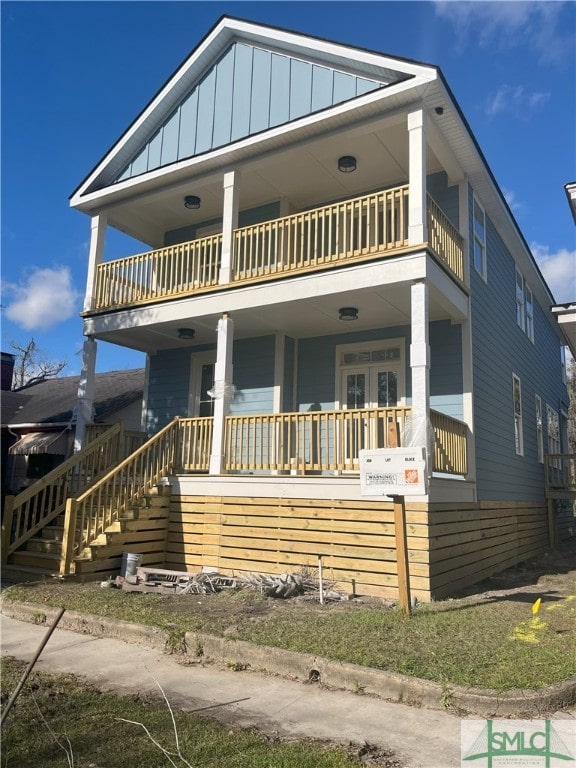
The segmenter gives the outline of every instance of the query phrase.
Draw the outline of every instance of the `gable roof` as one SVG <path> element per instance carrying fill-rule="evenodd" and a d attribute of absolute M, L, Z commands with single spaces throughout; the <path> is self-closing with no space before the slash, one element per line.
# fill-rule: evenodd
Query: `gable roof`
<path fill-rule="evenodd" d="M 36 425 L 67 424 L 73 420 L 77 399 L 80 376 L 72 376 L 47 379 L 15 391 L 2 393 L 1 413 L 2 426 L 16 427 L 26 425 Z M 114 371 L 95 374 L 94 421 L 102 421 L 115 412 L 129 405 L 143 396 L 145 376 L 144 368 L 122 371 Z"/>
<path fill-rule="evenodd" d="M 160 168 L 197 157 L 213 150 L 283 125 L 287 125 L 348 102 L 353 102 L 410 80 L 418 83 L 436 77 L 436 67 L 276 28 L 225 16 L 213 27 L 72 195 L 71 205 L 79 204 L 86 195 Z"/>

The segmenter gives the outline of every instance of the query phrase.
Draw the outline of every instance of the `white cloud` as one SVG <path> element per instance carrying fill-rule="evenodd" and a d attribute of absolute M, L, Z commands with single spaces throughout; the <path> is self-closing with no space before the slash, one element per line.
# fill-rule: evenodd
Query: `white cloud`
<path fill-rule="evenodd" d="M 515 192 L 507 189 L 502 189 L 503 193 L 507 203 L 511 210 L 514 214 L 518 214 L 522 212 L 525 207 L 523 203 L 516 199 Z"/>
<path fill-rule="evenodd" d="M 46 330 L 72 317 L 77 312 L 76 303 L 80 295 L 73 285 L 70 271 L 66 266 L 57 268 L 43 268 L 37 269 L 28 275 L 25 282 L 18 284 L 7 284 L 3 286 L 5 291 L 14 297 L 6 309 L 6 314 L 9 319 L 26 330 Z"/>
<path fill-rule="evenodd" d="M 527 113 L 532 110 L 536 109 L 546 103 L 550 97 L 550 93 L 544 92 L 534 92 L 530 93 L 525 90 L 523 86 L 511 86 L 507 84 L 503 84 L 498 88 L 496 92 L 490 94 L 487 101 L 486 112 L 489 117 L 493 117 L 496 115 L 505 111 L 509 111 L 521 117 L 527 117 Z"/>
<path fill-rule="evenodd" d="M 567 2 L 479 2 L 467 1 L 449 2 L 445 0 L 434 2 L 436 13 L 454 25 L 457 35 L 457 44 L 459 51 L 464 52 L 470 39 L 476 39 L 480 47 L 497 46 L 503 49 L 524 46 L 535 52 L 542 63 L 564 64 L 572 61 L 573 30 L 566 31 L 560 28 L 560 15 Z"/>
<path fill-rule="evenodd" d="M 561 249 L 555 252 L 551 252 L 549 247 L 534 242 L 530 245 L 532 252 L 554 297 L 556 303 L 564 303 L 576 301 L 576 251 L 571 251 L 567 249 Z"/>

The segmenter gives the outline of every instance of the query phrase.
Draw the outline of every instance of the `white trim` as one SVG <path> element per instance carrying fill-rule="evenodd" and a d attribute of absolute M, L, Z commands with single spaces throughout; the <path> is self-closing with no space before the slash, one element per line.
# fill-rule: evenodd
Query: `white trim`
<path fill-rule="evenodd" d="M 203 365 L 215 365 L 216 359 L 216 350 L 211 351 L 195 352 L 191 351 L 190 364 L 189 389 L 188 404 L 188 413 L 191 418 L 199 416 L 200 399 L 201 373 Z"/>
<path fill-rule="evenodd" d="M 536 431 L 537 459 L 539 463 L 544 463 L 544 415 L 542 399 L 538 394 L 535 394 L 535 407 Z"/>
<path fill-rule="evenodd" d="M 273 388 L 273 400 L 272 413 L 281 413 L 283 409 L 284 371 L 285 371 L 285 343 L 286 337 L 284 333 L 275 333 L 274 383 Z"/>
<path fill-rule="evenodd" d="M 233 383 L 233 372 L 232 359 L 234 332 L 234 322 L 230 316 L 224 313 L 218 322 L 217 337 L 217 348 L 214 378 L 214 387 L 221 385 L 225 388 Z M 225 456 L 224 452 L 225 424 L 230 408 L 231 394 L 225 390 L 224 394 L 215 398 L 214 407 L 212 442 L 209 471 L 210 475 L 218 475 L 223 472 Z"/>
<path fill-rule="evenodd" d="M 513 411 L 514 425 L 515 453 L 519 456 L 524 456 L 524 438 L 523 417 L 522 394 L 521 380 L 517 373 L 512 372 L 513 394 Z M 516 383 L 518 387 L 518 394 L 519 398 L 518 402 L 519 406 L 519 412 L 516 411 Z"/>
<path fill-rule="evenodd" d="M 78 386 L 76 410 L 76 424 L 74 442 L 74 453 L 80 451 L 84 446 L 86 426 L 88 424 L 93 423 L 93 411 L 95 391 L 95 375 L 97 348 L 97 344 L 93 337 L 88 337 L 84 342 L 82 356 L 82 369 Z"/>
<path fill-rule="evenodd" d="M 459 232 L 463 239 L 462 249 L 463 257 L 463 281 L 466 286 L 470 286 L 470 263 L 469 252 L 470 232 L 469 209 L 469 192 L 470 190 L 468 177 L 466 176 L 459 184 L 459 188 L 458 192 L 459 198 Z"/>
<path fill-rule="evenodd" d="M 468 471 L 466 479 L 476 481 L 476 463 L 474 414 L 473 369 L 473 361 L 472 322 L 471 315 L 469 311 L 468 318 L 461 323 L 462 365 L 462 378 L 463 420 L 467 425 L 469 433 L 466 440 Z M 470 297 L 467 303 L 471 303 Z"/>
<path fill-rule="evenodd" d="M 427 116 L 422 108 L 408 113 L 407 118 L 407 124 L 409 147 L 409 190 L 408 213 L 408 241 L 410 245 L 417 245 L 428 241 L 427 225 L 426 158 L 427 153 L 426 136 Z"/>
<path fill-rule="evenodd" d="M 151 364 L 150 355 L 146 353 L 145 372 L 143 394 L 142 401 L 141 424 L 141 431 L 148 434 L 148 408 L 149 390 L 150 368 Z"/>
<path fill-rule="evenodd" d="M 472 264 L 477 274 L 479 274 L 486 283 L 487 281 L 487 228 L 486 221 L 487 221 L 485 209 L 479 201 L 477 196 L 474 192 L 473 199 L 472 224 L 473 228 L 471 244 L 471 258 Z M 475 210 L 477 206 L 482 213 L 484 222 L 483 225 L 484 237 L 483 241 L 476 235 L 475 226 Z M 482 247 L 482 260 L 481 269 L 478 269 L 476 262 L 476 256 L 475 247 L 477 241 Z"/>
<path fill-rule="evenodd" d="M 91 229 L 87 275 L 86 288 L 83 309 L 88 312 L 92 308 L 96 271 L 97 266 L 103 261 L 105 237 L 107 226 L 107 217 L 103 213 L 92 217 L 91 222 Z"/>
<path fill-rule="evenodd" d="M 223 181 L 224 198 L 223 205 L 222 240 L 221 261 L 219 275 L 219 283 L 226 285 L 230 283 L 232 274 L 232 264 L 234 240 L 234 230 L 238 228 L 239 208 L 239 197 L 240 175 L 239 171 L 231 171 L 224 174 Z"/>

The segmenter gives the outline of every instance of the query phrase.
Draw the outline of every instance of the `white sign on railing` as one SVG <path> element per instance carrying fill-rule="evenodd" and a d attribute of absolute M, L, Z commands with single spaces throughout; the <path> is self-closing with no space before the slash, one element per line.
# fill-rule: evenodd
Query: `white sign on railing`
<path fill-rule="evenodd" d="M 361 490 L 362 495 L 373 496 L 403 496 L 426 495 L 428 491 L 427 486 L 427 476 L 424 446 L 414 448 L 396 448 L 365 450 L 359 451 Z"/>

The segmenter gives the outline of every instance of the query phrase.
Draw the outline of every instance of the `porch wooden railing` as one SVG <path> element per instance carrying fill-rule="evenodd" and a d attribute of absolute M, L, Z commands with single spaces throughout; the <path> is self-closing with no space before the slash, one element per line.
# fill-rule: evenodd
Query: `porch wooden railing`
<path fill-rule="evenodd" d="M 59 515 L 64 512 L 67 498 L 75 496 L 80 493 L 104 473 L 109 471 L 123 455 L 124 431 L 121 423 L 117 423 L 95 439 L 83 449 L 61 464 L 27 489 L 14 497 L 6 496 L 2 524 L 2 561 L 6 562 L 7 557 Z"/>
<path fill-rule="evenodd" d="M 235 231 L 234 240 L 233 281 L 242 281 L 290 272 L 306 271 L 359 257 L 395 250 L 407 245 L 408 185 L 384 191 L 243 228 Z"/>
<path fill-rule="evenodd" d="M 467 427 L 465 423 L 444 414 L 431 410 L 430 417 L 434 434 L 434 445 L 433 470 L 439 473 L 461 475 L 466 475 L 468 471 L 467 452 L 466 447 Z"/>
<path fill-rule="evenodd" d="M 211 449 L 213 426 L 213 420 L 210 416 L 200 418 L 180 418 L 180 438 L 179 461 L 179 469 L 186 472 L 208 472 Z"/>
<path fill-rule="evenodd" d="M 122 457 L 127 457 L 148 440 L 146 433 L 135 430 L 129 430 L 123 429 L 123 447 L 121 453 Z M 87 447 L 91 442 L 109 429 L 111 425 L 103 424 L 91 424 L 86 426 L 86 438 L 85 443 Z"/>
<path fill-rule="evenodd" d="M 231 283 L 250 282 L 336 266 L 346 262 L 396 254 L 408 248 L 408 184 L 235 230 L 234 235 Z M 96 268 L 92 307 L 94 311 L 147 303 L 212 289 L 219 285 L 222 235 L 203 238 L 100 264 Z M 460 280 L 464 279 L 462 237 L 432 198 L 428 196 L 428 216 L 429 245 L 439 258 Z"/>
<path fill-rule="evenodd" d="M 99 264 L 96 269 L 92 308 L 95 310 L 148 302 L 193 292 L 198 289 L 217 285 L 220 264 L 222 235 L 215 235 L 125 258 Z"/>
<path fill-rule="evenodd" d="M 174 473 L 178 451 L 178 442 L 180 430 L 179 419 L 175 419 L 131 455 L 76 498 L 69 498 L 66 503 L 66 513 L 60 570 L 61 575 L 69 573 L 73 558 L 82 553 L 83 549 L 109 526 L 123 516 L 129 516 L 147 493 L 157 484 L 161 477 Z"/>
<path fill-rule="evenodd" d="M 463 238 L 455 227 L 429 194 L 427 200 L 428 243 L 444 264 L 463 282 L 464 280 L 464 263 Z"/>
<path fill-rule="evenodd" d="M 576 454 L 566 454 L 556 453 L 554 454 L 545 454 L 544 459 L 545 486 L 547 498 L 568 499 L 576 499 Z"/>

